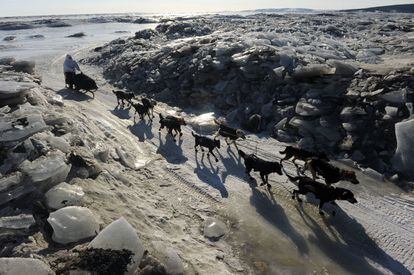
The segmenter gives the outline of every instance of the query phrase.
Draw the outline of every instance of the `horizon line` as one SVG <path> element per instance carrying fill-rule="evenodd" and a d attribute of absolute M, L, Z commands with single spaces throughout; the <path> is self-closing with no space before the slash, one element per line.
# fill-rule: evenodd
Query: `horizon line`
<path fill-rule="evenodd" d="M 377 6 L 369 6 L 361 8 L 334 9 L 318 9 L 303 7 L 289 8 L 285 7 L 261 8 L 245 10 L 234 10 L 212 11 L 208 11 L 186 12 L 182 11 L 178 12 L 148 12 L 144 11 L 140 12 L 136 11 L 132 12 L 116 12 L 94 13 L 84 13 L 52 14 L 42 14 L 22 15 L 18 15 L 0 16 L 0 17 L 5 19 L 10 18 L 21 18 L 34 17 L 57 16 L 62 16 L 99 15 L 106 15 L 141 14 L 151 15 L 182 14 L 212 14 L 227 13 L 248 12 L 252 12 L 262 10 L 281 10 L 285 9 L 287 10 L 304 9 L 312 11 L 319 11 L 323 12 L 326 11 L 330 12 L 349 11 L 355 11 L 359 10 L 376 8 L 385 7 L 399 6 L 408 5 L 414 5 L 414 3 L 404 3 L 400 4 L 396 4 Z"/>

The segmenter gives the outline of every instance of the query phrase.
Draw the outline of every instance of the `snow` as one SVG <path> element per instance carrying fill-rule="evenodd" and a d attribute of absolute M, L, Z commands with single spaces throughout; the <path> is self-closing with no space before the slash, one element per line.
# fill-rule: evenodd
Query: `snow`
<path fill-rule="evenodd" d="M 58 209 L 62 208 L 66 206 L 81 206 L 83 203 L 84 193 L 82 188 L 78 186 L 68 184 L 64 182 L 52 188 L 45 194 L 46 204 L 49 208 L 54 209 Z"/>
<path fill-rule="evenodd" d="M 144 253 L 144 248 L 134 228 L 123 217 L 113 222 L 104 229 L 93 239 L 89 245 L 89 247 L 94 248 L 99 248 L 117 250 L 121 250 L 125 249 L 130 251 L 134 254 L 132 258 L 132 263 L 128 267 L 128 274 L 133 274 L 137 268 L 141 260 Z"/>
<path fill-rule="evenodd" d="M 88 208 L 73 206 L 63 208 L 51 213 L 47 220 L 53 229 L 53 234 L 52 239 L 56 242 L 62 244 L 66 244 L 74 242 L 94 236 L 99 232 L 99 224 L 97 218 Z"/>

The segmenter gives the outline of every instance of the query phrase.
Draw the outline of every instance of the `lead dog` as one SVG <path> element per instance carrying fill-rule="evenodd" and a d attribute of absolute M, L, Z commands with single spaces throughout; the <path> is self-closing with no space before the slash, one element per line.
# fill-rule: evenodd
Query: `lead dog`
<path fill-rule="evenodd" d="M 327 185 L 331 185 L 338 182 L 342 180 L 350 182 L 354 184 L 360 184 L 356 176 L 355 172 L 342 169 L 334 166 L 328 162 L 324 160 L 318 159 L 309 159 L 305 165 L 305 169 L 309 169 L 311 173 L 314 180 L 317 178 L 317 174 L 321 175 L 324 178 Z"/>
<path fill-rule="evenodd" d="M 299 194 L 304 195 L 311 193 L 320 201 L 318 206 L 320 215 L 324 215 L 322 209 L 325 203 L 330 203 L 336 205 L 335 200 L 345 200 L 353 204 L 357 203 L 353 193 L 347 189 L 336 187 L 331 187 L 313 180 L 311 178 L 304 176 L 293 177 L 285 173 L 289 179 L 289 180 L 298 185 L 298 189 L 292 192 L 292 199 L 296 198 L 299 203 L 303 201 L 299 198 Z M 336 212 L 334 210 L 331 215 L 335 216 Z"/>
<path fill-rule="evenodd" d="M 195 147 L 195 152 L 199 152 L 198 151 L 197 147 L 200 147 L 203 153 L 204 151 L 203 147 L 208 148 L 209 151 L 208 151 L 207 155 L 209 156 L 210 152 L 213 155 L 216 161 L 217 162 L 218 162 L 218 158 L 216 156 L 213 151 L 215 148 L 219 149 L 220 147 L 220 140 L 213 139 L 203 136 L 198 135 L 193 132 L 192 133 L 193 137 L 194 135 L 195 140 L 195 144 L 194 149 Z"/>
<path fill-rule="evenodd" d="M 245 165 L 246 169 L 246 174 L 251 178 L 249 179 L 253 179 L 253 178 L 250 174 L 251 170 L 256 171 L 260 173 L 260 176 L 263 182 L 261 185 L 267 185 L 268 189 L 272 186 L 268 183 L 268 180 L 269 174 L 274 173 L 278 173 L 276 174 L 282 175 L 282 166 L 277 162 L 271 162 L 263 160 L 257 157 L 256 155 L 252 154 L 249 155 L 242 151 L 243 150 L 237 150 L 240 155 L 244 160 Z"/>

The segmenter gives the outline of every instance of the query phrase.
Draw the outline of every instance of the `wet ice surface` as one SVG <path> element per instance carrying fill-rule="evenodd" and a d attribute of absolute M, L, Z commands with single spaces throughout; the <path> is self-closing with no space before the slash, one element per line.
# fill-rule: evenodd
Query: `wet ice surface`
<path fill-rule="evenodd" d="M 14 57 L 17 59 L 27 59 L 36 61 L 36 66 L 47 66 L 48 57 L 58 55 L 67 52 L 69 53 L 82 47 L 83 48 L 88 46 L 99 45 L 120 37 L 126 37 L 131 36 L 137 31 L 147 28 L 151 28 L 155 26 L 154 24 L 109 23 L 101 23 L 99 24 L 91 23 L 78 24 L 70 27 L 52 28 L 45 27 L 22 30 L 0 31 L 0 57 Z M 79 38 L 68 38 L 67 36 L 81 32 L 85 33 L 86 36 Z M 16 36 L 16 39 L 12 41 L 2 41 L 6 36 Z M 34 38 L 32 35 L 40 35 L 45 37 Z M 125 31 L 120 34 L 119 31 Z"/>

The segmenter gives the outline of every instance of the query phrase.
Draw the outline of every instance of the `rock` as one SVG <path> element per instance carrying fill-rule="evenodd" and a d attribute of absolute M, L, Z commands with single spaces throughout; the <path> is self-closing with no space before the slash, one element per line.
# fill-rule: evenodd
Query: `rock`
<path fill-rule="evenodd" d="M 126 167 L 133 169 L 138 169 L 140 168 L 140 164 L 138 163 L 136 163 L 135 157 L 127 152 L 123 148 L 119 147 L 115 147 L 117 155 L 118 153 L 120 163 Z"/>
<path fill-rule="evenodd" d="M 130 251 L 134 254 L 132 258 L 132 261 L 128 267 L 128 271 L 127 274 L 134 274 L 139 265 L 144 253 L 144 249 L 142 244 L 134 228 L 133 228 L 123 217 L 113 222 L 104 229 L 91 242 L 87 247 L 93 248 L 97 248 L 117 250 L 121 250 L 125 249 Z"/>
<path fill-rule="evenodd" d="M 397 117 L 398 115 L 398 109 L 397 107 L 387 106 L 385 108 L 386 114 L 390 116 L 391 117 Z"/>
<path fill-rule="evenodd" d="M 262 118 L 260 115 L 256 114 L 250 116 L 246 124 L 246 128 L 250 131 L 254 133 L 256 133 L 260 132 L 261 128 Z"/>
<path fill-rule="evenodd" d="M 381 95 L 381 98 L 386 101 L 392 103 L 401 104 L 405 104 L 407 101 L 407 91 L 405 90 L 398 90 L 400 91 L 395 91 L 391 92 Z"/>
<path fill-rule="evenodd" d="M 284 129 L 287 122 L 288 122 L 288 118 L 286 117 L 282 119 L 274 126 L 274 129 L 279 130 Z"/>
<path fill-rule="evenodd" d="M 52 152 L 52 153 L 46 156 L 41 157 L 31 162 L 29 161 L 25 161 L 20 165 L 19 170 L 28 178 L 29 182 L 35 186 L 42 191 L 45 192 L 56 185 L 60 183 L 65 181 L 67 177 L 71 167 L 70 165 L 66 164 L 64 154 L 56 152 Z"/>
<path fill-rule="evenodd" d="M 4 143 L 21 141 L 28 138 L 36 133 L 46 130 L 47 127 L 41 115 L 30 115 L 29 116 L 11 120 L 0 120 L 0 142 L 4 142 Z"/>
<path fill-rule="evenodd" d="M 293 76 L 294 79 L 298 80 L 303 81 L 314 78 L 320 77 L 326 75 L 333 74 L 334 70 L 328 66 L 327 65 L 323 65 L 313 64 L 315 65 L 310 65 L 303 67 L 298 66 L 294 71 Z"/>
<path fill-rule="evenodd" d="M 138 39 L 148 39 L 156 35 L 156 32 L 154 30 L 150 29 L 146 29 L 139 31 L 135 33 L 135 38 Z"/>
<path fill-rule="evenodd" d="M 223 222 L 215 218 L 207 218 L 204 225 L 204 236 L 207 238 L 214 240 L 218 240 L 228 232 L 227 225 Z"/>
<path fill-rule="evenodd" d="M 31 89 L 35 87 L 36 86 L 32 83 L 26 82 L 8 81 L 0 80 L 0 98 L 1 100 L 25 96 L 30 90 Z M 0 102 L 0 106 L 3 105 Z"/>
<path fill-rule="evenodd" d="M 173 248 L 167 246 L 162 242 L 157 241 L 159 242 L 153 242 L 154 247 L 156 251 L 155 255 L 158 260 L 162 263 L 165 268 L 166 272 L 169 274 L 175 275 L 184 274 L 184 266 L 181 259 L 177 253 Z"/>
<path fill-rule="evenodd" d="M 15 172 L 15 173 L 4 176 L 0 178 L 0 192 L 4 191 L 14 186 L 15 186 L 19 185 L 23 183 L 23 177 L 22 173 L 18 172 Z"/>
<path fill-rule="evenodd" d="M 7 36 L 2 40 L 5 41 L 14 41 L 16 38 L 16 36 Z"/>
<path fill-rule="evenodd" d="M 16 61 L 15 58 L 11 57 L 3 57 L 5 58 L 0 58 L 0 65 L 10 65 Z"/>
<path fill-rule="evenodd" d="M 78 33 L 73 34 L 65 37 L 69 38 L 81 38 L 85 36 L 86 36 L 86 34 L 82 32 L 80 32 Z"/>
<path fill-rule="evenodd" d="M 70 206 L 58 210 L 54 212 L 52 212 L 47 220 L 53 229 L 53 234 L 52 239 L 56 242 L 62 244 L 66 244 L 76 242 L 97 235 L 99 231 L 99 224 L 97 219 L 93 213 L 87 208 L 75 206 Z"/>
<path fill-rule="evenodd" d="M 82 187 L 77 186 L 68 184 L 63 182 L 50 189 L 45 195 L 46 201 L 46 205 L 51 209 L 56 210 L 68 206 L 82 206 L 84 198 L 85 193 L 83 191 Z"/>
<path fill-rule="evenodd" d="M 353 76 L 358 70 L 359 69 L 350 64 L 348 64 L 344 62 L 336 60 L 329 60 L 328 59 L 327 64 L 335 68 L 335 74 L 338 75 L 349 76 Z"/>
<path fill-rule="evenodd" d="M 298 115 L 305 116 L 321 116 L 329 112 L 330 110 L 329 106 L 325 106 L 328 104 L 323 104 L 322 102 L 317 106 L 307 102 L 303 99 L 302 99 L 297 103 L 295 111 Z"/>
<path fill-rule="evenodd" d="M 0 217 L 0 229 L 27 229 L 36 224 L 36 222 L 33 217 L 32 215 L 28 214 L 20 214 L 22 215 L 4 217 Z"/>
<path fill-rule="evenodd" d="M 29 38 L 34 39 L 43 39 L 46 37 L 43 35 L 38 34 L 36 35 L 30 35 Z"/>
<path fill-rule="evenodd" d="M 102 172 L 102 168 L 98 162 L 95 159 L 92 153 L 90 152 L 84 147 L 77 146 L 77 147 L 72 148 L 72 151 L 69 157 L 69 161 L 73 164 L 73 166 L 81 168 L 85 168 L 87 172 L 87 178 L 95 178 Z"/>
<path fill-rule="evenodd" d="M 414 177 L 414 169 L 413 171 L 414 163 L 414 141 L 412 137 L 414 136 L 414 118 L 406 121 L 395 124 L 395 134 L 397 142 L 397 147 L 394 156 L 392 160 L 393 166 L 396 170 L 410 177 Z"/>
<path fill-rule="evenodd" d="M 14 71 L 18 72 L 22 72 L 30 74 L 34 74 L 35 64 L 35 62 L 31 61 L 17 61 L 11 64 L 11 65 Z"/>
<path fill-rule="evenodd" d="M 27 258 L 0 258 L 0 274 L 5 275 L 22 275 L 26 274 L 41 275 L 54 275 L 55 273 L 43 262 L 37 259 Z"/>
<path fill-rule="evenodd" d="M 49 99 L 49 103 L 55 105 L 63 107 L 64 105 L 63 99 L 62 96 L 58 95 L 54 95 L 53 97 Z"/>

